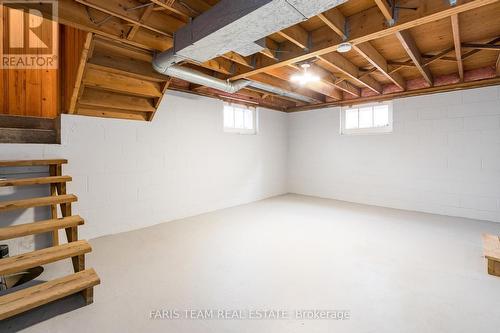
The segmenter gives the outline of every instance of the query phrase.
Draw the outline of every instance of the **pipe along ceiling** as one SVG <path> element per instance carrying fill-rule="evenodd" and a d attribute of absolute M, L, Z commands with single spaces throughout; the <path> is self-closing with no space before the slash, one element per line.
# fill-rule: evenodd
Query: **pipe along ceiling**
<path fill-rule="evenodd" d="M 309 103 L 316 102 L 311 98 L 292 91 L 286 90 L 263 83 L 245 79 L 235 81 L 221 80 L 196 70 L 178 65 L 181 61 L 187 60 L 197 63 L 202 63 L 228 52 L 233 51 L 248 56 L 263 49 L 262 39 L 271 34 L 308 19 L 343 3 L 348 0 L 222 0 L 212 8 L 194 19 L 174 34 L 174 47 L 170 50 L 155 55 L 153 61 L 153 68 L 160 73 L 190 82 L 233 94 L 246 87 L 250 87 L 277 95 Z"/>

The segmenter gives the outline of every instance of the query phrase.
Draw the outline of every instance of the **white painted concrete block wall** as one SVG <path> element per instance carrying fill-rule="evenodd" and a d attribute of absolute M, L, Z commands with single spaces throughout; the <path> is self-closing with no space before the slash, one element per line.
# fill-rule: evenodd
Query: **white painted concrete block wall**
<path fill-rule="evenodd" d="M 0 145 L 0 159 L 29 159 L 59 157 L 68 159 L 70 163 L 63 168 L 65 174 L 73 176 L 73 181 L 68 186 L 69 193 L 77 194 L 79 200 L 74 206 L 74 214 L 80 214 L 88 222 L 81 230 L 81 238 L 90 238 L 130 230 L 286 193 L 287 114 L 264 109 L 259 110 L 260 124 L 259 135 L 241 135 L 224 133 L 222 129 L 222 101 L 179 93 L 169 92 L 151 123 L 73 116 L 63 116 L 62 127 L 62 145 Z M 32 221 L 35 213 L 37 219 L 49 216 L 46 208 L 21 212 L 15 211 L 1 217 L 0 225 L 4 225 Z M 11 188 L 0 192 L 2 200 L 19 198 L 22 190 L 24 196 L 35 196 L 41 193 L 34 188 L 17 188 L 15 193 Z M 33 238 L 27 238 L 17 246 L 28 248 L 33 246 Z"/>
<path fill-rule="evenodd" d="M 91 238 L 138 228 L 289 192 L 305 194 L 384 206 L 500 222 L 500 110 L 499 87 L 487 88 L 394 100 L 395 133 L 385 135 L 339 136 L 339 109 L 329 109 L 289 114 L 260 109 L 260 134 L 253 137 L 222 133 L 221 102 L 213 99 L 169 92 L 152 123 L 70 116 L 63 116 L 63 145 L 0 145 L 0 159 L 27 159 L 61 157 L 69 159 L 70 164 L 64 167 L 65 173 L 74 176 L 68 191 L 79 195 L 79 202 L 74 205 L 74 213 L 82 215 L 88 222 L 81 230 L 81 238 Z M 0 225 L 19 224 L 48 217 L 48 209 L 38 208 L 33 210 L 15 211 L 1 216 Z M 0 190 L 2 200 L 47 194 L 33 187 Z M 17 253 L 48 242 L 46 237 L 27 237 L 13 245 L 12 253 Z M 38 175 L 39 169 L 28 169 L 29 175 Z"/>
<path fill-rule="evenodd" d="M 477 89 L 400 99 L 394 100 L 394 134 L 358 136 L 340 136 L 339 131 L 339 108 L 334 108 L 289 114 L 289 192 L 383 206 L 494 221 L 500 222 L 500 87 L 489 87 Z"/>

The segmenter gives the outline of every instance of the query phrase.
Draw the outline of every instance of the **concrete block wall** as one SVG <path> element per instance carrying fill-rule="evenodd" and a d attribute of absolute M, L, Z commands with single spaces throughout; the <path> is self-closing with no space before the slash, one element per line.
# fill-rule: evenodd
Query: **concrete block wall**
<path fill-rule="evenodd" d="M 398 99 L 393 101 L 394 133 L 388 134 L 353 136 L 343 136 L 339 134 L 340 108 L 334 108 L 289 114 L 288 188 L 289 192 L 397 208 L 500 222 L 500 88 L 495 86 L 477 89 Z"/>
<path fill-rule="evenodd" d="M 258 135 L 241 135 L 224 133 L 222 129 L 222 101 L 169 91 L 152 123 L 73 116 L 62 116 L 62 145 L 0 145 L 0 159 L 28 159 L 60 157 L 70 160 L 63 172 L 74 177 L 67 190 L 80 198 L 74 206 L 74 213 L 82 215 L 88 222 L 81 230 L 81 238 L 91 238 L 130 230 L 261 199 L 289 192 L 397 208 L 500 222 L 500 87 L 484 88 L 394 100 L 394 134 L 343 137 L 339 133 L 339 108 L 334 108 L 289 114 L 259 109 L 260 130 Z M 45 207 L 22 211 L 14 211 L 0 216 L 0 226 L 23 223 L 48 218 L 48 211 Z M 46 190 L 34 187 L 0 189 L 0 199 L 5 200 L 48 194 Z M 48 236 L 25 237 L 12 244 L 12 253 L 24 252 L 30 248 L 46 246 Z M 39 168 L 0 170 L 0 175 L 34 176 L 44 174 Z"/>
<path fill-rule="evenodd" d="M 156 114 L 155 119 L 152 123 L 62 115 L 62 145 L 0 145 L 0 159 L 68 158 L 69 164 L 63 167 L 64 173 L 72 176 L 73 180 L 68 186 L 68 192 L 76 194 L 80 199 L 74 206 L 74 214 L 80 214 L 87 222 L 80 232 L 81 238 L 91 238 L 135 229 L 286 193 L 287 114 L 259 108 L 260 126 L 258 135 L 241 135 L 222 132 L 222 101 L 181 93 L 169 92 Z M 39 208 L 1 214 L 0 226 L 29 222 L 49 217 L 47 208 Z M 0 199 L 5 200 L 48 194 L 46 190 L 34 187 L 0 189 Z M 26 237 L 11 247 L 14 253 L 33 247 L 44 246 L 44 240 L 31 237 Z M 32 176 L 41 174 L 41 169 L 0 170 L 1 175 L 23 172 L 19 176 Z"/>

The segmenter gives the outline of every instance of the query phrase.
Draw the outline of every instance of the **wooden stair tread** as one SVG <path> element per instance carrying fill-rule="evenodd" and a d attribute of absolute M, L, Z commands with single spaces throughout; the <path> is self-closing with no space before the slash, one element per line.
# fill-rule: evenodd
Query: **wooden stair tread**
<path fill-rule="evenodd" d="M 94 68 L 97 68 L 102 70 L 150 81 L 161 82 L 165 82 L 168 78 L 168 77 L 157 72 L 153 68 L 150 62 L 136 60 L 128 57 L 123 57 L 115 55 L 105 54 L 98 54 L 94 51 L 93 57 L 89 59 L 88 63 L 92 64 Z"/>
<path fill-rule="evenodd" d="M 3 128 L 35 129 L 46 130 L 55 130 L 57 121 L 55 119 L 35 117 L 9 115 L 0 115 L 0 127 Z"/>
<path fill-rule="evenodd" d="M 483 237 L 484 255 L 487 259 L 500 262 L 500 236 L 487 234 L 483 234 Z"/>
<path fill-rule="evenodd" d="M 104 71 L 92 64 L 87 64 L 85 75 L 83 79 L 83 84 L 86 86 L 117 92 L 130 95 L 146 97 L 154 97 L 158 98 L 163 96 L 159 83 L 139 79 L 132 77 L 110 72 Z"/>
<path fill-rule="evenodd" d="M 21 290 L 5 295 L 0 297 L 0 320 L 7 318 L 26 311 L 76 293 L 99 284 L 100 280 L 94 269 L 88 269 L 77 273 L 43 283 Z"/>
<path fill-rule="evenodd" d="M 54 144 L 58 143 L 57 133 L 56 130 L 36 129 L 10 128 L 0 128 L 0 143 L 18 143 L 31 144 L 29 143 L 38 144 Z"/>
<path fill-rule="evenodd" d="M 0 275 L 6 275 L 22 271 L 34 267 L 54 262 L 59 260 L 76 256 L 91 252 L 91 247 L 89 243 L 83 240 L 73 242 L 47 248 L 26 253 L 6 258 L 0 259 Z"/>
<path fill-rule="evenodd" d="M 76 114 L 88 116 L 108 118 L 112 118 L 134 120 L 147 121 L 148 117 L 147 116 L 148 113 L 135 111 L 125 110 L 120 110 L 109 108 L 97 107 L 81 105 L 80 103 L 77 103 L 76 110 Z"/>
<path fill-rule="evenodd" d="M 11 186 L 26 186 L 33 185 L 50 184 L 70 182 L 73 178 L 69 176 L 50 176 L 48 177 L 27 178 L 9 179 L 3 179 L 5 180 L 0 179 L 0 187 Z"/>
<path fill-rule="evenodd" d="M 153 59 L 153 55 L 151 51 L 118 42 L 115 40 L 104 37 L 105 36 L 95 35 L 93 39 L 94 43 L 94 53 L 108 54 L 112 54 L 124 57 L 128 57 L 132 59 L 143 61 L 151 63 Z"/>
<path fill-rule="evenodd" d="M 67 160 L 65 159 L 40 159 L 38 160 L 11 160 L 13 161 L 5 160 L 0 160 L 0 167 L 16 167 L 37 166 L 43 166 L 56 165 L 67 164 Z"/>
<path fill-rule="evenodd" d="M 17 200 L 0 202 L 0 212 L 5 211 L 27 208 L 43 206 L 48 206 L 60 204 L 65 203 L 69 203 L 77 201 L 77 196 L 69 194 L 71 195 L 61 195 L 55 196 L 41 197 L 26 199 Z"/>
<path fill-rule="evenodd" d="M 101 108 L 116 109 L 116 111 L 127 110 L 145 112 L 153 112 L 157 109 L 153 106 L 152 100 L 147 98 L 124 95 L 88 88 L 84 89 L 83 93 L 78 102 L 79 106 L 96 107 Z"/>
<path fill-rule="evenodd" d="M 23 224 L 12 226 L 4 227 L 0 228 L 0 240 L 12 239 L 14 238 L 43 233 L 66 228 L 73 227 L 84 224 L 84 220 L 80 216 L 76 215 L 57 219 L 53 219 L 38 221 L 31 223 Z"/>

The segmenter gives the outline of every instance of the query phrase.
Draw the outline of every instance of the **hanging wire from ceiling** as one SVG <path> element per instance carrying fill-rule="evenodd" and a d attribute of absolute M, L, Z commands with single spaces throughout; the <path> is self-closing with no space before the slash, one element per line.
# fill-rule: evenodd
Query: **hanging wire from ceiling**
<path fill-rule="evenodd" d="M 92 23 L 97 26 L 101 26 L 102 25 L 108 21 L 113 17 L 112 15 L 108 15 L 108 16 L 100 20 L 97 20 L 93 18 L 90 12 L 90 8 L 86 6 L 85 5 L 86 12 L 88 17 L 91 22 Z"/>

